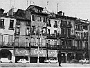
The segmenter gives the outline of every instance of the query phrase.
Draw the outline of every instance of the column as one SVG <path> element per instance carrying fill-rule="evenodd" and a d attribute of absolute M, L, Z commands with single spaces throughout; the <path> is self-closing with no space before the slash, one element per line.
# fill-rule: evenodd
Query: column
<path fill-rule="evenodd" d="M 28 60 L 30 63 L 30 56 L 28 56 Z"/>
<path fill-rule="evenodd" d="M 67 53 L 65 53 L 66 61 L 67 64 Z"/>
<path fill-rule="evenodd" d="M 12 55 L 12 62 L 15 63 L 15 57 L 16 56 Z"/>
<path fill-rule="evenodd" d="M 14 51 L 13 49 L 12 56 L 12 62 L 15 63 L 15 56 Z"/>

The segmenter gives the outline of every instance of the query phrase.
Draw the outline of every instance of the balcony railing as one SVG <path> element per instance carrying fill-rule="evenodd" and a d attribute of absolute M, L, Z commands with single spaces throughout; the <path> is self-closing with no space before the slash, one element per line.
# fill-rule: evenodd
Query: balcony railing
<path fill-rule="evenodd" d="M 68 28 L 72 28 L 72 25 L 70 24 L 67 25 Z"/>
<path fill-rule="evenodd" d="M 59 47 L 59 45 L 48 45 L 47 48 L 50 49 L 58 49 Z"/>
<path fill-rule="evenodd" d="M 56 39 L 60 36 L 59 35 L 51 34 L 47 34 L 47 39 Z"/>
<path fill-rule="evenodd" d="M 67 36 L 63 34 L 60 34 L 59 36 L 60 40 L 62 38 L 66 38 Z"/>
<path fill-rule="evenodd" d="M 13 47 L 14 46 L 14 42 L 0 42 L 0 47 Z"/>
<path fill-rule="evenodd" d="M 70 35 L 66 38 L 73 39 L 77 38 L 76 37 L 75 35 Z"/>
<path fill-rule="evenodd" d="M 29 47 L 29 42 L 14 42 L 14 47 Z"/>

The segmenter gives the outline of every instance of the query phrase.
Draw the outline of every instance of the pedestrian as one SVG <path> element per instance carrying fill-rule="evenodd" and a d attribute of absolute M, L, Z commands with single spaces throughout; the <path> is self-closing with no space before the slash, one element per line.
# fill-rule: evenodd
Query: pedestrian
<path fill-rule="evenodd" d="M 58 54 L 58 58 L 59 66 L 61 66 L 61 51 L 59 49 Z"/>

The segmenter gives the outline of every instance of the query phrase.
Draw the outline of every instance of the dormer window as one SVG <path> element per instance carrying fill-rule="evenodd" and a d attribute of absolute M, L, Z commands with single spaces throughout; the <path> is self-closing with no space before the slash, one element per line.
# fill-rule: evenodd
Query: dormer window
<path fill-rule="evenodd" d="M 4 19 L 0 19 L 0 28 L 4 28 Z"/>
<path fill-rule="evenodd" d="M 9 29 L 14 29 L 13 24 L 14 26 L 14 20 L 10 20 L 10 24 Z"/>

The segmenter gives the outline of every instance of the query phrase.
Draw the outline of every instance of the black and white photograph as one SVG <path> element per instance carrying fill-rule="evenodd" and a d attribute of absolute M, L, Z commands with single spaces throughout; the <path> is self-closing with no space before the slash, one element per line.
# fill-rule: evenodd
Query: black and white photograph
<path fill-rule="evenodd" d="M 90 67 L 90 1 L 88 0 L 0 0 L 0 68 L 7 67 Z"/>

